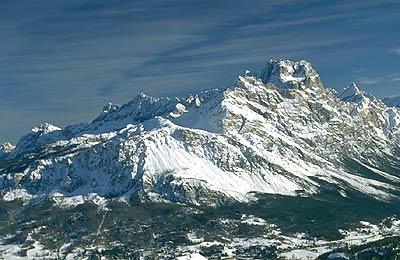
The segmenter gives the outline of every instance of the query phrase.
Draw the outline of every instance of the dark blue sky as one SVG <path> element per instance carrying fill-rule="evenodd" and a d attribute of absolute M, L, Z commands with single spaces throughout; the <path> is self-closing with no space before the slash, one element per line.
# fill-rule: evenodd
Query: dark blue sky
<path fill-rule="evenodd" d="M 319 73 L 326 87 L 341 89 L 354 80 L 363 89 L 379 97 L 400 95 L 400 1 L 259 1 L 151 0 L 143 1 L 107 0 L 0 0 L 0 7 L 0 134 L 0 142 L 10 141 L 15 143 L 22 134 L 26 133 L 37 124 L 48 122 L 62 127 L 75 122 L 89 121 L 95 117 L 107 102 L 124 103 L 140 92 L 156 96 L 178 96 L 202 90 L 231 85 L 246 68 L 258 71 L 269 58 L 307 59 Z"/>

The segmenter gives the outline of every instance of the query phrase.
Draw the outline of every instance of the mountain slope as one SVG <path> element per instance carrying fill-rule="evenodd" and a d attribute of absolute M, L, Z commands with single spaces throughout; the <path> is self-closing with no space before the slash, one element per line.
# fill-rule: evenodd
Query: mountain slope
<path fill-rule="evenodd" d="M 63 129 L 47 124 L 39 125 L 29 134 L 21 138 L 15 148 L 11 148 L 0 155 L 0 186 L 5 199 L 10 200 L 20 197 L 30 198 L 37 196 L 82 196 L 86 198 L 92 193 L 109 198 L 138 198 L 142 200 L 167 201 L 198 204 L 211 203 L 218 204 L 233 200 L 244 201 L 251 200 L 256 192 L 289 195 L 311 195 L 326 189 L 335 189 L 344 197 L 350 189 L 383 200 L 396 199 L 400 194 L 400 111 L 396 108 L 388 107 L 379 100 L 362 92 L 354 85 L 337 94 L 332 90 L 324 88 L 316 71 L 305 61 L 270 60 L 266 65 L 259 79 L 248 73 L 238 78 L 236 85 L 228 88 L 208 91 L 182 98 L 155 98 L 140 94 L 124 106 L 107 104 L 101 114 L 91 122 L 69 126 Z"/>
<path fill-rule="evenodd" d="M 394 107 L 400 107 L 400 97 L 398 96 L 396 97 L 389 97 L 385 98 L 382 100 L 387 106 Z"/>

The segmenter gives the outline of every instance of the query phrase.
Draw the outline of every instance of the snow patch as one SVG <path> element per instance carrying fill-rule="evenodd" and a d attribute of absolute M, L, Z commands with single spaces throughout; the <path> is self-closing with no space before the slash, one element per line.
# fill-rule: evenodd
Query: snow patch
<path fill-rule="evenodd" d="M 207 258 L 206 258 L 200 254 L 198 253 L 193 253 L 191 254 L 177 257 L 177 260 L 207 260 Z"/>

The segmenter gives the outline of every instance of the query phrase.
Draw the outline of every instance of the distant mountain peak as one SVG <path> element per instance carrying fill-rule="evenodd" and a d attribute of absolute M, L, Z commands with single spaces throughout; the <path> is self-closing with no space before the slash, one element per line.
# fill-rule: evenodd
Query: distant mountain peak
<path fill-rule="evenodd" d="M 354 94 L 358 94 L 362 93 L 362 92 L 355 82 L 353 82 L 346 88 L 350 91 L 353 91 Z"/>
<path fill-rule="evenodd" d="M 49 123 L 43 123 L 33 128 L 32 131 L 33 132 L 42 134 L 46 134 L 54 131 L 58 131 L 62 129 Z"/>
<path fill-rule="evenodd" d="M 7 142 L 0 145 L 0 157 L 2 153 L 3 154 L 6 154 L 12 152 L 13 149 L 14 151 L 15 147 L 15 146 L 10 143 Z"/>
<path fill-rule="evenodd" d="M 337 97 L 342 100 L 343 100 L 350 97 L 357 96 L 361 94 L 362 94 L 362 92 L 359 88 L 355 82 L 353 82 L 350 84 L 345 88 L 341 91 L 337 93 Z"/>
<path fill-rule="evenodd" d="M 376 100 L 376 97 L 360 89 L 355 82 L 352 82 L 352 83 L 342 90 L 343 91 L 338 92 L 336 96 L 341 100 L 347 102 L 361 103 L 364 101 L 368 102 Z"/>

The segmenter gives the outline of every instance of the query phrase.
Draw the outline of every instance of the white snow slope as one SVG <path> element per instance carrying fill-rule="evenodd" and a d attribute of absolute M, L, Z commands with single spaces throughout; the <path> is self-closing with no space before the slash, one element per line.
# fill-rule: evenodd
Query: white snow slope
<path fill-rule="evenodd" d="M 252 199 L 255 193 L 269 193 L 289 195 L 311 195 L 327 187 L 333 187 L 344 196 L 349 189 L 367 194 L 381 200 L 389 200 L 399 196 L 400 170 L 399 160 L 400 132 L 400 111 L 361 91 L 354 84 L 339 94 L 333 90 L 324 88 L 317 73 L 307 61 L 270 60 L 259 77 L 239 76 L 236 85 L 228 88 L 212 90 L 182 98 L 154 98 L 141 94 L 125 105 L 106 104 L 103 112 L 91 122 L 69 126 L 63 129 L 47 124 L 42 124 L 20 139 L 15 148 L 6 144 L 0 152 L 0 186 L 4 198 L 10 199 L 40 196 L 83 196 L 94 193 L 107 198 L 127 198 L 136 193 L 142 199 L 200 204 L 217 204 L 229 200 L 246 201 Z"/>

